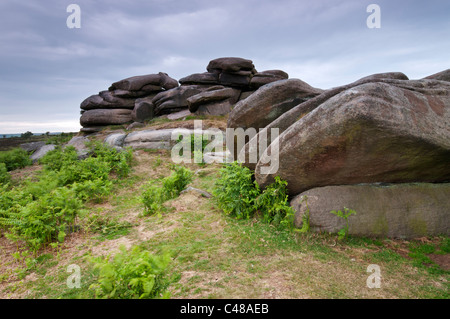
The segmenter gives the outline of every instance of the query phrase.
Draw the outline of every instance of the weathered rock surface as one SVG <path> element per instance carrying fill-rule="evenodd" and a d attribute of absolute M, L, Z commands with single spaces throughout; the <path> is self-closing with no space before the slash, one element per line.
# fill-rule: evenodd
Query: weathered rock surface
<path fill-rule="evenodd" d="M 140 148 L 147 149 L 170 149 L 174 142 L 171 140 L 172 132 L 176 129 L 164 129 L 160 130 L 146 130 L 133 132 L 129 134 L 124 138 L 123 143 L 123 147 L 130 147 L 134 149 Z"/>
<path fill-rule="evenodd" d="M 134 108 L 131 114 L 132 120 L 136 122 L 143 122 L 146 120 L 152 119 L 154 116 L 154 106 L 152 102 L 153 98 L 157 95 L 153 95 L 143 98 L 136 99 L 135 103 Z"/>
<path fill-rule="evenodd" d="M 183 109 L 183 110 L 173 113 L 167 115 L 167 118 L 171 120 L 176 120 L 186 118 L 186 117 L 191 115 L 192 113 L 187 109 Z"/>
<path fill-rule="evenodd" d="M 399 79 L 407 79 L 407 76 L 402 73 L 396 72 L 369 75 L 352 83 L 327 90 L 321 94 L 293 107 L 293 108 L 287 111 L 269 124 L 263 129 L 258 132 L 255 137 L 248 142 L 241 151 L 238 158 L 247 159 L 251 153 L 257 154 L 258 158 L 260 153 L 255 151 L 255 147 L 260 147 L 265 148 L 277 137 L 271 137 L 272 129 L 277 129 L 281 135 L 286 130 L 292 125 L 327 101 L 338 94 L 357 86 L 367 83 L 383 82 L 398 85 L 405 85 L 403 81 L 395 81 Z M 252 169 L 255 169 L 256 165 L 255 163 L 244 162 L 244 165 Z"/>
<path fill-rule="evenodd" d="M 214 86 L 206 90 L 187 99 L 188 107 L 191 112 L 200 115 L 223 115 L 227 114 L 231 111 L 232 107 L 237 101 L 240 95 L 240 90 L 232 88 L 227 88 L 223 86 Z"/>
<path fill-rule="evenodd" d="M 123 146 L 125 138 L 126 138 L 127 134 L 123 133 L 116 133 L 108 135 L 106 138 L 105 137 L 104 143 L 119 150 L 121 150 Z"/>
<path fill-rule="evenodd" d="M 132 109 L 95 109 L 93 110 L 89 110 L 83 113 L 80 119 L 80 124 L 85 127 L 89 126 L 108 125 L 115 125 L 124 124 L 132 121 L 132 115 L 131 117 Z"/>
<path fill-rule="evenodd" d="M 149 103 L 143 103 L 141 99 L 153 99 L 157 93 L 178 87 L 178 81 L 169 77 L 166 73 L 161 72 L 157 74 L 151 74 L 127 78 L 113 83 L 107 91 L 102 91 L 98 94 L 90 96 L 81 103 L 82 115 L 80 121 L 83 127 L 87 128 L 93 125 L 97 125 L 101 126 L 113 124 L 122 124 L 130 121 L 130 119 L 124 119 L 125 111 L 110 112 L 112 111 L 96 112 L 91 112 L 85 115 L 86 111 L 91 111 L 115 109 L 119 110 L 128 109 L 133 110 L 132 117 L 133 120 L 140 122 L 152 117 L 151 112 L 153 108 L 149 107 Z M 117 119 L 113 117 L 117 115 Z"/>
<path fill-rule="evenodd" d="M 205 84 L 210 85 L 214 85 L 219 84 L 219 75 L 216 73 L 203 72 L 205 73 L 196 73 L 185 77 L 179 80 L 180 84 L 185 85 Z"/>
<path fill-rule="evenodd" d="M 153 98 L 152 102 L 154 106 L 154 114 L 157 115 L 170 113 L 178 111 L 184 108 L 188 108 L 188 104 L 187 99 L 190 97 L 207 90 L 210 86 L 204 85 L 190 85 L 186 86 L 181 86 L 158 94 Z"/>
<path fill-rule="evenodd" d="M 225 57 L 221 58 L 218 58 L 210 61 L 207 67 L 207 71 L 211 73 L 220 73 L 224 72 L 231 73 L 236 73 L 242 71 L 248 71 L 256 73 L 254 64 L 251 60 L 235 57 Z"/>
<path fill-rule="evenodd" d="M 189 108 L 196 115 L 223 115 L 228 114 L 239 99 L 241 91 L 255 91 L 264 84 L 286 78 L 288 73 L 278 70 L 271 70 L 258 73 L 251 60 L 235 57 L 227 57 L 211 60 L 207 67 L 207 72 L 192 74 L 183 78 L 178 81 L 170 77 L 166 73 L 150 74 L 131 77 L 112 83 L 108 90 L 86 98 L 80 105 L 82 115 L 80 121 L 83 127 L 82 132 L 97 131 L 97 127 L 115 124 L 123 124 L 123 110 L 115 113 L 109 111 L 84 114 L 88 111 L 116 109 L 120 110 L 131 109 L 132 121 L 141 123 L 154 117 L 164 116 Z M 189 105 L 187 99 L 218 85 L 225 91 L 196 97 Z M 225 98 L 219 97 L 221 93 L 229 95 Z M 249 93 L 242 95 L 247 97 Z M 118 118 L 112 118 L 117 114 Z M 102 122 L 103 118 L 107 122 Z"/>
<path fill-rule="evenodd" d="M 298 195 L 291 200 L 291 206 L 296 210 L 295 225 L 300 228 L 302 224 L 302 217 L 307 210 L 306 203 L 309 209 L 309 224 L 312 231 L 336 233 L 345 226 L 344 220 L 330 213 L 334 209 L 344 211 L 344 207 L 356 210 L 356 215 L 349 216 L 349 234 L 354 235 L 382 237 L 409 238 L 438 235 L 450 235 L 450 221 L 449 217 L 450 207 L 450 183 L 437 184 L 417 183 L 416 184 L 380 185 L 329 186 L 312 189 Z"/>
<path fill-rule="evenodd" d="M 166 90 L 172 89 L 178 86 L 178 81 L 169 77 L 167 73 L 160 72 L 157 74 L 151 74 L 139 76 L 135 76 L 118 81 L 113 83 L 109 89 L 110 91 L 117 90 L 135 91 L 139 91 L 148 86 L 159 87 Z"/>
<path fill-rule="evenodd" d="M 239 101 L 243 100 L 245 99 L 251 95 L 255 92 L 257 91 L 255 90 L 251 91 L 245 91 L 241 92 L 241 96 L 240 94 L 238 102 Z"/>
<path fill-rule="evenodd" d="M 298 120 L 280 135 L 275 142 L 280 147 L 278 171 L 267 175 L 261 174 L 262 162 L 268 161 L 267 155 L 271 153 L 272 143 L 265 152 L 256 168 L 256 180 L 263 187 L 272 182 L 275 174 L 288 182 L 288 187 L 291 194 L 298 194 L 306 190 L 321 186 L 384 182 L 400 183 L 415 182 L 441 182 L 450 180 L 450 83 L 432 80 L 405 81 L 401 80 L 384 80 L 390 83 L 377 82 L 359 85 L 335 95 Z"/>
<path fill-rule="evenodd" d="M 34 164 L 35 163 L 49 152 L 55 149 L 56 147 L 56 145 L 50 144 L 46 144 L 48 145 L 44 145 L 36 150 L 30 157 Z"/>
<path fill-rule="evenodd" d="M 47 144 L 46 143 L 45 141 L 39 141 L 37 142 L 33 142 L 20 144 L 20 147 L 26 151 L 29 152 L 33 152 L 37 150 L 41 147 Z"/>
<path fill-rule="evenodd" d="M 70 146 L 74 147 L 77 153 L 79 159 L 83 159 L 88 157 L 90 152 L 89 147 L 85 144 L 90 141 L 87 137 L 83 136 L 74 136 L 64 147 Z"/>
<path fill-rule="evenodd" d="M 295 106 L 322 93 L 324 91 L 312 87 L 303 81 L 296 79 L 290 79 L 274 82 L 266 85 L 245 99 L 237 103 L 230 115 L 227 123 L 227 127 L 232 128 L 241 128 L 245 129 L 252 127 L 257 129 L 265 127 L 280 116 Z"/>
<path fill-rule="evenodd" d="M 426 77 L 425 79 L 432 79 L 437 80 L 450 82 L 450 69 L 448 69 Z"/>

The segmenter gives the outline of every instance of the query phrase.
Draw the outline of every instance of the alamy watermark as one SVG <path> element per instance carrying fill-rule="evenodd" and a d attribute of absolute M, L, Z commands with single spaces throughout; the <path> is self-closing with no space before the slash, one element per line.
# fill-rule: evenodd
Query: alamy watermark
<path fill-rule="evenodd" d="M 368 4 L 366 11 L 371 14 L 367 17 L 366 23 L 367 27 L 371 29 L 376 28 L 381 28 L 381 9 L 379 5 L 375 4 L 370 4 L 369 6 Z"/>
<path fill-rule="evenodd" d="M 70 289 L 77 288 L 81 288 L 81 270 L 79 266 L 75 264 L 72 264 L 67 267 L 67 272 L 69 273 L 73 273 L 67 278 L 66 283 L 68 288 Z"/>
<path fill-rule="evenodd" d="M 367 272 L 372 274 L 368 276 L 368 277 L 366 281 L 367 287 L 372 289 L 373 288 L 381 288 L 381 271 L 380 266 L 375 264 L 372 264 L 367 267 Z"/>
<path fill-rule="evenodd" d="M 259 132 L 254 128 L 227 128 L 225 133 L 219 129 L 213 129 L 203 130 L 202 120 L 194 120 L 194 130 L 182 129 L 177 129 L 172 132 L 171 137 L 172 141 L 177 141 L 171 150 L 171 158 L 174 163 L 200 163 L 203 161 L 206 163 L 221 162 L 230 163 L 236 161 L 241 163 L 245 162 L 250 163 L 260 163 L 260 173 L 265 175 L 268 174 L 274 174 L 278 171 L 279 165 L 279 145 L 278 141 L 279 133 L 279 128 L 274 128 L 270 129 L 270 143 L 268 140 L 268 129 L 260 129 Z M 228 154 L 221 157 L 214 157 L 196 156 L 192 159 L 192 152 L 204 154 L 213 153 Z M 247 143 L 248 149 L 247 153 L 242 151 Z M 194 144 L 192 150 L 192 144 L 191 135 L 194 135 Z M 207 145 L 203 147 L 203 140 L 209 141 Z M 270 144 L 270 152 L 266 151 Z"/>
<path fill-rule="evenodd" d="M 71 13 L 67 18 L 66 23 L 66 24 L 69 29 L 78 28 L 76 29 L 81 28 L 81 9 L 79 5 L 75 4 L 69 4 L 71 5 L 67 6 L 66 12 Z"/>

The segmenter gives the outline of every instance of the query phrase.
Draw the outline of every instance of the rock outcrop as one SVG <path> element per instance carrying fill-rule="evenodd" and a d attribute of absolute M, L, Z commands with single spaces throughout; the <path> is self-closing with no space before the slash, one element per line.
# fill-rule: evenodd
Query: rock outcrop
<path fill-rule="evenodd" d="M 82 131 L 88 133 L 95 132 L 108 125 L 119 125 L 134 122 L 141 123 L 154 117 L 164 116 L 188 109 L 192 114 L 201 116 L 208 115 L 217 116 L 229 114 L 236 103 L 246 98 L 266 84 L 277 81 L 288 79 L 288 74 L 280 70 L 271 70 L 257 73 L 253 61 L 235 57 L 227 57 L 211 60 L 207 67 L 207 72 L 193 74 L 180 79 L 179 83 L 165 73 L 151 74 L 132 77 L 115 82 L 106 90 L 85 99 L 80 106 L 82 111 L 80 122 L 83 127 Z"/>
<path fill-rule="evenodd" d="M 418 182 L 441 182 L 450 181 L 450 83 L 432 80 L 407 81 L 403 80 L 386 80 L 388 81 L 363 84 L 352 88 L 332 97 L 293 124 L 281 134 L 277 141 L 279 149 L 279 167 L 275 174 L 260 174 L 261 168 L 267 165 L 263 155 L 256 169 L 256 178 L 259 184 L 264 187 L 273 180 L 273 176 L 278 175 L 288 182 L 290 193 L 296 194 L 315 187 L 334 185 L 346 185 L 381 182 L 397 183 Z M 271 152 L 272 144 L 265 152 Z"/>
<path fill-rule="evenodd" d="M 83 127 L 82 131 L 89 132 L 98 130 L 93 128 L 100 128 L 107 125 L 118 125 L 128 123 L 132 121 L 141 121 L 152 116 L 153 109 L 149 103 L 158 93 L 173 89 L 178 87 L 178 81 L 169 77 L 166 73 L 160 72 L 157 74 L 153 74 L 131 77 L 115 82 L 109 87 L 107 91 L 101 91 L 99 94 L 90 96 L 81 103 L 80 108 L 82 109 L 81 114 L 80 123 Z"/>
<path fill-rule="evenodd" d="M 230 150 L 235 158 L 244 159 L 244 165 L 254 170 L 257 183 L 263 188 L 270 184 L 276 175 L 287 181 L 290 195 L 294 198 L 291 203 L 297 211 L 297 226 L 305 209 L 297 201 L 303 196 L 318 198 L 310 207 L 312 229 L 320 231 L 337 231 L 341 226 L 330 212 L 348 207 L 358 211 L 360 218 L 353 218 L 352 234 L 368 236 L 412 237 L 440 233 L 449 234 L 448 216 L 450 171 L 450 85 L 446 80 L 449 71 L 444 71 L 420 80 L 409 80 L 407 76 L 399 72 L 381 73 L 368 76 L 352 83 L 324 91 L 318 90 L 311 95 L 290 104 L 278 114 L 274 111 L 278 103 L 277 92 L 288 91 L 282 101 L 295 101 L 296 95 L 288 90 L 288 84 L 294 80 L 286 80 L 267 85 L 237 104 L 230 114 L 228 128 L 263 128 L 240 149 Z M 413 197 L 402 198 L 408 191 L 419 198 L 422 190 L 417 183 L 423 186 L 423 196 L 430 197 L 428 211 L 424 206 L 414 204 Z M 379 231 L 372 227 L 381 220 L 380 210 L 376 210 L 377 202 L 384 211 L 396 210 L 382 220 L 386 227 Z M 371 194 L 373 200 L 358 201 L 366 192 Z M 278 88 L 267 96 L 267 103 L 260 97 L 272 88 Z M 280 136 L 271 136 L 271 129 L 277 129 Z M 257 160 L 253 163 L 248 160 L 255 154 Z M 378 187 L 380 183 L 392 185 L 388 187 Z M 418 217 L 421 210 L 428 213 Z M 396 197 L 400 201 L 395 204 Z"/>

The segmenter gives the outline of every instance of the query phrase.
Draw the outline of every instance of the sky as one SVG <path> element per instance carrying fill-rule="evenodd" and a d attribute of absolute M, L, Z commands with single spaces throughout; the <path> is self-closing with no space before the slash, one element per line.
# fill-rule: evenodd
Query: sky
<path fill-rule="evenodd" d="M 290 78 L 298 78 L 317 88 L 325 89 L 349 83 L 367 75 L 383 72 L 403 72 L 411 79 L 418 79 L 450 68 L 450 1 L 444 1 L 318 0 L 312 1 L 292 0 L 104 0 L 0 0 L 0 134 L 31 132 L 74 132 L 79 131 L 80 103 L 86 98 L 108 88 L 111 83 L 131 76 L 165 72 L 177 80 L 190 74 L 205 72 L 208 61 L 221 57 L 240 57 L 252 60 L 258 71 L 277 69 L 287 72 Z M 367 19 L 374 12 L 366 12 L 369 4 L 377 4 L 380 9 L 380 28 L 368 28 Z M 68 28 L 67 19 L 73 12 L 66 9 L 72 3 L 80 7 L 80 28 Z"/>

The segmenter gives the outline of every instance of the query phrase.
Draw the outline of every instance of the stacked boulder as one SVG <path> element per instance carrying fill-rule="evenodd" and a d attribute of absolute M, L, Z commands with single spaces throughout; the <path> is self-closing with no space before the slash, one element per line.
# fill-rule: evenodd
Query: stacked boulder
<path fill-rule="evenodd" d="M 88 132 L 94 131 L 100 126 L 123 124 L 133 121 L 139 121 L 152 116 L 151 100 L 159 93 L 178 87 L 178 81 L 170 77 L 165 73 L 161 73 L 130 77 L 114 83 L 106 91 L 102 91 L 98 94 L 90 96 L 81 103 L 80 108 L 82 109 L 81 114 L 80 123 L 83 127 L 82 131 Z"/>
<path fill-rule="evenodd" d="M 263 86 L 272 82 L 288 79 L 288 74 L 280 70 L 272 70 L 261 72 L 257 72 L 252 60 L 234 57 L 226 57 L 212 60 L 207 67 L 207 72 L 193 74 L 180 79 L 180 87 L 177 80 L 170 78 L 166 73 L 162 73 L 131 77 L 114 83 L 107 91 L 102 91 L 96 95 L 92 95 L 81 103 L 82 115 L 80 121 L 84 132 L 96 131 L 103 126 L 136 122 L 143 122 L 154 117 L 166 115 L 170 118 L 176 119 L 178 114 L 185 117 L 186 114 L 219 116 L 228 114 L 237 102 L 246 98 Z"/>
<path fill-rule="evenodd" d="M 287 181 L 292 206 L 296 211 L 296 225 L 301 227 L 305 213 L 309 215 L 310 230 L 336 232 L 344 226 L 345 221 L 330 213 L 334 210 L 354 209 L 358 214 L 350 216 L 349 234 L 368 236 L 383 236 L 408 238 L 431 235 L 450 234 L 450 85 L 447 70 L 420 80 L 409 80 L 406 75 L 396 72 L 371 75 L 353 83 L 323 91 L 312 88 L 304 83 L 294 83 L 293 79 L 268 85 L 258 93 L 237 104 L 228 118 L 228 128 L 251 127 L 261 130 L 240 149 L 230 150 L 250 168 L 254 169 L 257 183 L 264 188 L 278 176 Z M 259 105 L 264 105 L 264 96 L 278 96 L 275 103 L 269 103 L 261 109 Z M 250 155 L 256 156 L 257 160 L 250 163 Z M 287 106 L 279 111 L 280 103 Z M 299 90 L 288 90 L 295 85 Z M 280 136 L 270 136 L 278 132 Z"/>
<path fill-rule="evenodd" d="M 252 61 L 247 59 L 233 57 L 217 58 L 210 61 L 207 67 L 207 72 L 193 74 L 179 80 L 181 86 L 196 86 L 200 85 L 205 87 L 204 91 L 186 100 L 189 110 L 198 115 L 221 115 L 228 114 L 231 110 L 236 102 L 245 99 L 265 84 L 281 80 L 288 79 L 288 74 L 280 70 L 273 70 L 261 72 L 257 72 Z"/>

